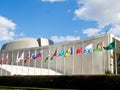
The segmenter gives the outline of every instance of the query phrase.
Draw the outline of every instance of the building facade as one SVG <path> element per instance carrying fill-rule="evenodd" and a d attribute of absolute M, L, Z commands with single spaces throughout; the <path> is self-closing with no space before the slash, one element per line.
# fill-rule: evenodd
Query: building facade
<path fill-rule="evenodd" d="M 73 41 L 62 44 L 52 44 L 54 43 L 50 40 L 44 39 L 31 39 L 31 38 L 15 40 L 12 42 L 7 43 L 2 46 L 0 53 L 0 75 L 85 75 L 102 74 L 106 74 L 107 71 L 109 71 L 114 74 L 118 74 L 119 72 L 119 58 L 120 54 L 118 46 L 120 45 L 120 41 L 119 38 L 116 37 L 111 34 L 104 34 L 97 36 L 88 38 L 81 40 Z M 106 50 L 102 47 L 109 46 L 111 42 L 115 41 L 116 45 L 116 47 L 109 50 Z"/>

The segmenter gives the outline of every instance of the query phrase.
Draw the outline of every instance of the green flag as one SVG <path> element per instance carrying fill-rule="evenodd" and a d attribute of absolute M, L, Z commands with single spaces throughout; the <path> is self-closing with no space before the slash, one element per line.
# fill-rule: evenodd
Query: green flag
<path fill-rule="evenodd" d="M 48 55 L 44 60 L 44 62 L 47 62 L 49 58 L 50 55 L 48 53 Z"/>
<path fill-rule="evenodd" d="M 103 51 L 103 43 L 101 42 L 99 42 L 94 50 L 93 49 L 94 52 Z"/>
<path fill-rule="evenodd" d="M 116 47 L 116 41 L 113 41 L 113 42 L 108 45 L 109 46 L 104 47 L 105 50 L 109 50 L 117 48 Z"/>
<path fill-rule="evenodd" d="M 10 65 L 12 62 L 12 57 L 10 57 L 10 60 L 9 58 L 10 61 Z"/>

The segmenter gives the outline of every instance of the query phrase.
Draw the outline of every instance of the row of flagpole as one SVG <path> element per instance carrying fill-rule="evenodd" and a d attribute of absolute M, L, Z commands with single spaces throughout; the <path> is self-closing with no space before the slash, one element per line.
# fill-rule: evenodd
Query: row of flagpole
<path fill-rule="evenodd" d="M 11 70 L 10 70 L 12 73 L 13 69 L 12 67 L 14 66 L 14 63 L 12 63 L 16 60 L 13 59 L 17 59 L 16 62 L 17 67 L 18 67 L 19 67 L 19 62 L 21 61 L 20 58 L 18 58 L 20 54 L 20 51 L 19 50 L 15 52 L 18 52 L 16 53 L 13 51 L 11 51 L 11 53 L 12 61 L 10 62 L 11 64 Z M 50 63 L 50 59 L 49 57 L 48 64 L 48 74 L 49 76 Z M 30 61 L 30 57 L 28 61 L 28 67 L 27 65 L 28 69 L 28 76 L 29 74 Z M 22 70 L 21 71 L 23 75 L 24 60 L 23 59 L 21 63 L 22 65 Z M 34 73 L 35 75 L 36 61 L 37 60 L 34 60 L 34 67 L 33 65 L 34 69 Z M 65 56 L 63 62 L 64 60 L 64 73 L 63 71 L 64 75 L 66 73 L 65 70 L 65 65 L 66 67 L 65 60 Z M 55 62 L 56 66 L 55 64 L 56 70 L 57 73 L 57 66 L 58 64 L 56 59 Z M 72 63 L 73 68 L 72 72 L 74 75 L 74 59 L 73 61 L 73 65 Z M 22 55 L 25 56 L 24 54 L 25 52 L 26 51 L 22 50 L 21 57 Z M 4 66 L 5 64 L 7 69 L 7 65 L 9 65 L 7 60 L 7 63 L 3 64 Z M 40 68 L 43 68 L 43 62 L 41 62 L 41 67 Z M 5 56 L 3 52 L 2 57 L 2 61 L 4 57 Z M 15 71 L 17 75 L 18 71 L 17 69 L 19 68 L 17 68 L 15 69 L 17 70 Z M 7 53 L 7 57 L 9 55 L 8 51 Z M 50 54 L 50 48 L 48 53 Z M 1 70 L 1 76 L 2 74 L 2 69 Z M 74 58 L 74 53 L 73 55 L 73 60 Z M 42 59 L 43 61 L 43 56 L 41 57 Z M 42 69 L 41 70 L 41 75 L 42 73 Z M 36 50 L 35 48 L 35 52 L 36 54 Z M 7 72 L 6 70 L 6 74 L 7 76 Z M 16 57 L 16 58 L 13 57 L 17 56 Z M 30 54 L 30 49 L 29 52 Z M 2 67 L 2 65 L 0 66 Z M 15 54 L 16 54 L 16 55 L 15 56 Z M 9 56 L 9 58 L 10 58 L 10 57 Z M 23 58 L 23 57 L 22 56 L 22 58 Z"/>
<path fill-rule="evenodd" d="M 72 62 L 73 69 L 72 70 L 72 74 L 74 74 L 74 51 L 73 53 L 73 61 L 72 59 L 73 63 Z M 48 68 L 48 74 L 49 76 L 50 63 L 50 59 L 49 57 Z M 64 59 L 64 75 L 66 73 L 65 70 L 66 63 L 65 62 L 65 56 Z M 22 59 L 22 70 L 21 70 L 23 73 L 24 62 Z M 28 66 L 28 76 L 29 74 L 29 69 L 30 65 L 30 61 L 29 59 Z M 36 65 L 36 61 L 35 59 L 34 66 L 34 74 L 35 72 Z M 56 61 L 56 72 L 57 70 L 57 59 Z M 11 66 L 13 66 L 13 60 L 11 63 Z M 18 58 L 19 52 L 18 50 L 17 56 Z M 16 70 L 16 75 L 18 72 L 18 70 Z M 14 57 L 13 54 L 14 55 L 12 51 L 12 56 L 13 57 Z M 41 68 L 42 68 L 42 61 L 41 63 Z M 17 66 L 19 66 L 19 63 L 17 63 Z M 74 45 L 73 48 L 74 50 Z M 50 49 L 49 52 L 50 54 Z M 7 64 L 6 67 L 7 69 Z M 12 67 L 11 69 L 13 69 Z M 29 51 L 30 53 L 30 50 Z M 35 51 L 36 53 L 36 50 Z M 24 51 L 23 52 L 24 54 Z M 7 53 L 8 55 L 8 52 Z M 3 55 L 4 55 L 4 54 L 3 53 Z M 2 58 L 3 58 L 3 57 L 2 56 Z M 18 69 L 18 68 L 17 67 L 17 69 Z M 12 73 L 12 70 L 11 71 Z M 7 73 L 7 72 L 6 71 L 6 73 Z M 41 71 L 41 73 L 42 73 L 42 72 Z M 2 74 L 1 73 L 1 75 L 2 75 Z M 41 70 L 42 70 L 42 69 L 41 69 Z"/>
<path fill-rule="evenodd" d="M 74 44 L 72 45 L 72 48 L 73 48 L 73 54 L 72 54 L 73 56 L 72 57 L 73 60 L 72 60 L 72 74 L 74 74 L 74 68 L 75 66 L 74 66 L 74 62 L 75 60 L 74 59 L 75 57 L 74 56 L 75 55 L 75 49 L 74 49 L 75 47 L 74 47 Z M 63 67 L 64 70 L 63 70 L 63 74 L 66 74 L 66 68 L 65 68 L 66 67 L 65 57 L 64 57 L 63 62 L 64 62 L 64 65 L 63 65 L 64 67 Z M 50 63 L 52 63 L 50 62 L 50 58 L 48 59 L 48 75 L 49 75 L 49 70 L 50 70 Z M 29 74 L 30 62 L 31 61 L 29 57 L 29 60 L 28 60 L 28 74 Z M 34 75 L 36 71 L 35 71 L 36 69 L 35 68 L 36 68 L 36 60 L 34 61 Z M 51 51 L 50 48 L 48 46 L 49 50 L 48 50 L 48 55 L 50 55 L 51 54 Z M 24 67 L 24 60 L 22 60 L 22 72 L 23 72 L 23 67 Z M 93 60 L 93 52 L 91 57 L 92 59 L 91 60 L 93 61 L 91 63 L 92 63 L 92 67 L 93 67 L 93 64 L 94 62 L 93 62 L 94 60 Z M 82 64 L 81 65 L 82 74 L 83 74 L 83 61 L 82 61 Z M 58 65 L 57 60 L 55 60 L 55 63 L 56 63 L 56 72 L 57 72 L 57 65 Z M 43 62 L 41 61 L 41 65 L 40 65 L 40 68 L 43 68 Z M 20 52 L 19 49 L 17 53 L 17 58 Z M 13 51 L 12 51 L 12 57 L 14 57 Z M 82 60 L 84 60 L 84 58 L 82 53 Z M 36 49 L 34 49 L 34 52 L 36 53 Z M 2 59 L 3 59 L 4 53 L 3 52 Z M 13 66 L 14 65 L 12 60 L 12 65 L 11 66 Z M 41 57 L 42 59 L 41 60 L 43 60 L 43 56 Z M 29 48 L 29 53 L 31 53 Z M 23 50 L 23 53 L 25 53 L 25 51 Z M 41 74 L 42 74 L 42 69 L 41 69 Z M 65 50 L 65 47 L 62 48 Z M 19 66 L 19 63 L 16 65 Z M 7 56 L 9 53 L 7 52 Z M 2 75 L 2 71 L 1 71 L 1 75 Z M 16 70 L 16 73 L 17 73 L 17 70 Z M 94 70 L 91 71 L 94 72 Z M 25 56 L 25 55 L 22 55 Z M 7 68 L 7 66 L 6 67 Z M 11 71 L 13 71 L 11 70 Z M 83 45 L 83 44 L 82 44 Z M 58 51 L 57 52 L 58 52 Z M 44 55 L 44 54 L 43 54 Z M 30 57 L 30 56 L 29 56 Z M 104 58 L 104 57 L 103 57 Z M 58 59 L 58 58 L 57 58 Z M 7 63 L 8 64 L 8 63 Z M 2 66 L 1 66 L 2 67 Z M 12 69 L 12 68 L 11 68 Z M 1 69 L 2 70 L 2 69 Z M 7 73 L 7 72 L 6 73 Z"/>

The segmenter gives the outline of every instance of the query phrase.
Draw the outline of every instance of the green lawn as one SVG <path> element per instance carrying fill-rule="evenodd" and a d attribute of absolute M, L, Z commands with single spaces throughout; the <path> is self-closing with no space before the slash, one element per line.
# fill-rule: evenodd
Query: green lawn
<path fill-rule="evenodd" d="M 0 86 L 0 90 L 76 90 L 74 89 L 61 89 L 49 88 L 39 88 L 27 87 L 17 87 L 5 86 Z"/>

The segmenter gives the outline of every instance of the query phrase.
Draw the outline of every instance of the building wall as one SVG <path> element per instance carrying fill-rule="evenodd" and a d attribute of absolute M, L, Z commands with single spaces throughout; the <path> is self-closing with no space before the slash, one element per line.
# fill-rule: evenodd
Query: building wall
<path fill-rule="evenodd" d="M 13 61 L 11 63 L 9 59 L 8 62 L 6 64 L 12 65 L 25 66 L 29 68 L 29 67 L 42 68 L 48 69 L 48 71 L 51 70 L 55 70 L 53 71 L 58 72 L 67 75 L 79 75 L 96 74 L 105 74 L 105 70 L 107 70 L 109 66 L 109 62 L 108 64 L 109 58 L 109 51 L 105 51 L 105 50 L 99 52 L 95 52 L 87 54 L 76 54 L 76 50 L 80 47 L 82 47 L 84 51 L 85 46 L 92 43 L 93 44 L 93 48 L 97 48 L 96 47 L 98 43 L 99 42 L 103 42 L 104 46 L 107 45 L 108 45 L 109 41 L 107 40 L 109 39 L 108 35 L 104 35 L 102 36 L 94 37 L 83 40 L 80 40 L 67 43 L 63 44 L 53 45 L 46 46 L 34 48 L 19 49 L 6 51 L 1 51 L 0 56 L 0 58 L 1 60 L 7 56 L 5 55 L 9 55 L 8 58 L 13 57 Z M 16 63 L 17 54 L 19 54 L 19 58 L 24 51 L 24 58 L 28 52 L 33 53 L 37 53 L 42 50 L 43 50 L 43 56 L 40 58 L 34 60 L 30 60 L 30 58 L 25 64 L 23 60 L 22 61 L 21 59 L 19 63 Z M 54 53 L 57 48 L 57 54 L 59 54 L 64 47 L 65 51 L 69 49 L 67 48 L 73 48 L 73 54 L 67 57 L 61 56 L 55 56 L 52 61 L 50 59 Z M 50 56 L 47 62 L 44 61 L 45 59 L 48 55 Z"/>

